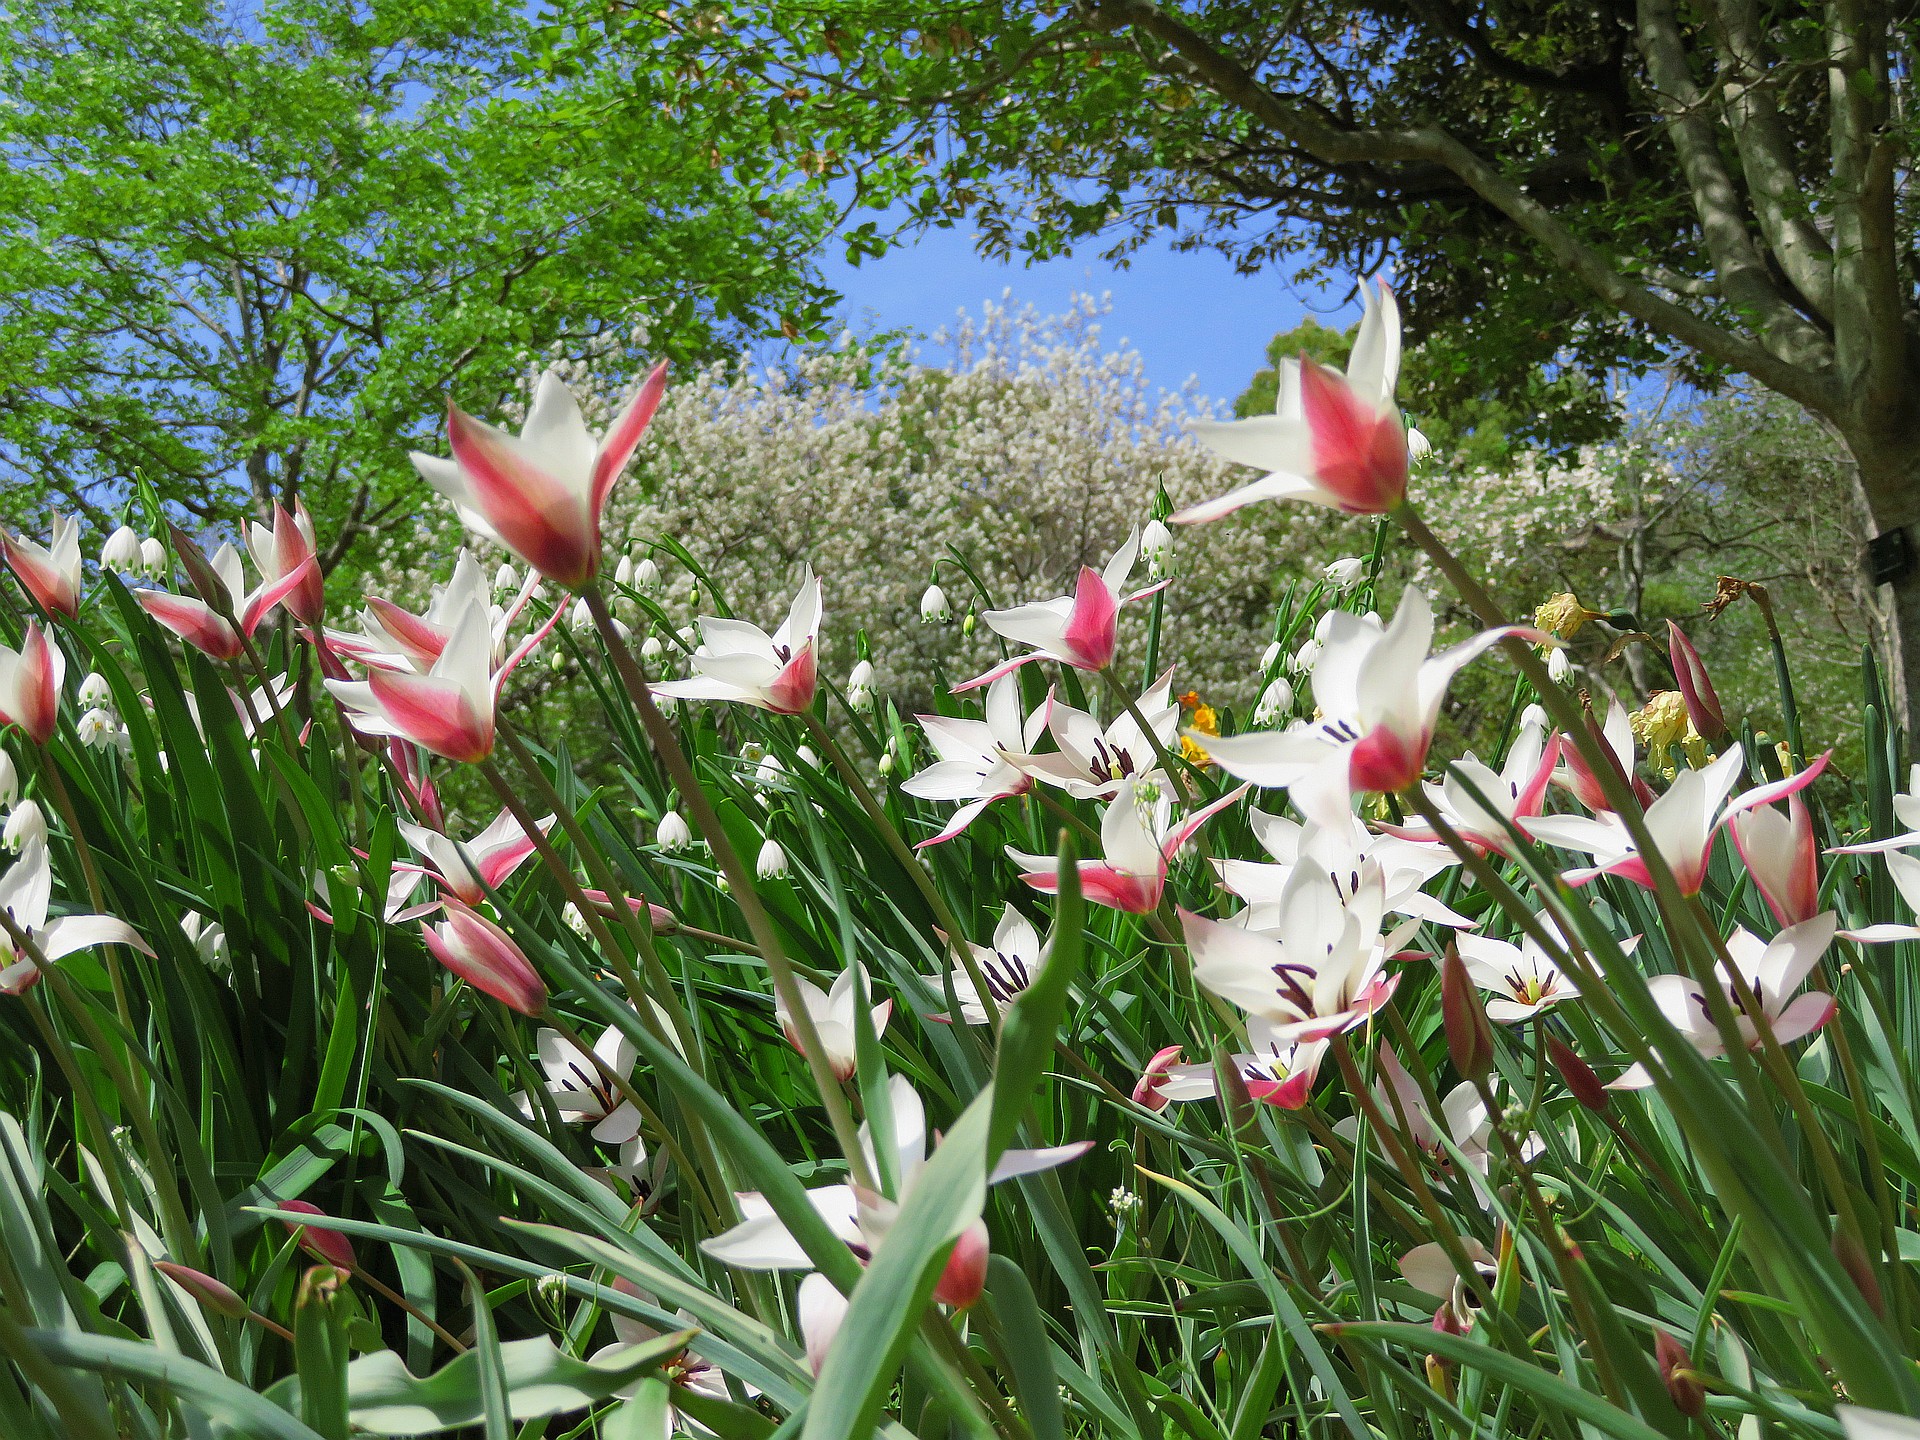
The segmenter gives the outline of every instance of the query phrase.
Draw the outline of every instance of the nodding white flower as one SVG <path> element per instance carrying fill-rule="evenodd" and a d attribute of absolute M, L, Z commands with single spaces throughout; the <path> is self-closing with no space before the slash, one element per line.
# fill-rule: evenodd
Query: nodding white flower
<path fill-rule="evenodd" d="M 856 1068 L 855 1042 L 856 1020 L 856 970 L 860 987 L 871 997 L 865 967 L 855 966 L 837 976 L 829 989 L 824 991 L 804 978 L 794 978 L 807 1014 L 812 1019 L 827 1062 L 841 1080 L 851 1078 Z M 792 1012 L 776 991 L 775 1017 L 791 1047 L 804 1052 Z M 874 1035 L 883 1034 L 893 1009 L 890 998 L 872 1006 L 869 1013 Z"/>
<path fill-rule="evenodd" d="M 537 844 L 510 811 L 505 809 L 484 829 L 464 843 L 428 827 L 404 821 L 397 822 L 400 835 L 423 861 L 422 865 L 396 865 L 394 869 L 415 871 L 429 877 L 438 887 L 470 905 L 480 905 L 491 890 L 497 890 L 534 851 Z M 550 814 L 536 823 L 541 835 L 545 835 L 556 821 Z"/>
<path fill-rule="evenodd" d="M 1029 776 L 1063 788 L 1077 799 L 1110 798 L 1125 780 L 1149 780 L 1159 772 L 1159 753 L 1175 745 L 1181 707 L 1171 700 L 1171 669 L 1130 708 L 1119 713 L 1105 729 L 1091 713 L 1063 704 L 1053 704 L 1046 726 L 1060 748 L 1054 754 L 1010 756 L 1011 762 Z M 1144 733 L 1134 717 L 1135 709 L 1146 719 L 1150 730 Z"/>
<path fill-rule="evenodd" d="M 1252 718 L 1255 725 L 1268 727 L 1291 710 L 1294 702 L 1294 691 L 1292 685 L 1282 676 L 1272 681 L 1262 693 L 1255 707 Z"/>
<path fill-rule="evenodd" d="M 83 706 L 110 706 L 112 702 L 112 690 L 105 678 L 97 672 L 89 672 L 82 680 L 77 692 L 77 701 Z"/>
<path fill-rule="evenodd" d="M 635 587 L 644 593 L 651 594 L 659 590 L 661 583 L 661 572 L 656 562 L 650 556 L 641 559 L 635 567 L 634 576 Z"/>
<path fill-rule="evenodd" d="M 576 635 L 590 634 L 594 628 L 594 622 L 591 612 L 583 598 L 575 601 L 569 612 L 569 629 Z"/>
<path fill-rule="evenodd" d="M 1248 788 L 1245 784 L 1176 823 L 1172 816 L 1172 802 L 1165 786 L 1143 786 L 1132 780 L 1120 783 L 1101 820 L 1102 858 L 1076 862 L 1083 894 L 1091 902 L 1133 913 L 1146 914 L 1158 908 L 1173 857 L 1212 815 L 1238 801 Z M 1055 857 L 1025 853 L 1009 847 L 1006 853 L 1023 871 L 1020 879 L 1037 890 L 1052 894 L 1058 890 L 1058 865 Z"/>
<path fill-rule="evenodd" d="M 612 490 L 655 413 L 666 388 L 665 363 L 653 369 L 601 438 L 589 432 L 573 393 L 555 370 L 547 370 L 538 382 L 522 433 L 516 437 L 479 421 L 450 404 L 447 430 L 451 459 L 414 452 L 413 462 L 424 479 L 453 502 L 467 528 L 497 543 L 556 583 L 575 590 L 594 578 L 601 560 L 603 515 Z"/>
<path fill-rule="evenodd" d="M 649 634 L 642 643 L 640 650 L 641 657 L 648 662 L 658 661 L 663 655 L 666 647 L 658 636 Z"/>
<path fill-rule="evenodd" d="M 19 798 L 19 781 L 17 768 L 10 753 L 0 747 L 0 808 L 12 807 Z"/>
<path fill-rule="evenodd" d="M 131 526 L 122 525 L 111 534 L 103 546 L 100 555 L 101 569 L 135 574 L 141 567 L 141 539 Z"/>
<path fill-rule="evenodd" d="M 1043 944 L 1033 926 L 1011 903 L 1006 903 L 989 947 L 966 941 L 998 1014 L 1032 983 L 1051 951 L 1051 937 Z M 966 966 L 958 963 L 951 972 L 951 983 L 962 1021 L 970 1026 L 988 1023 L 989 1013 Z"/>
<path fill-rule="evenodd" d="M 919 843 L 923 848 L 956 837 L 995 800 L 1025 794 L 1035 782 L 1025 763 L 1046 726 L 1053 706 L 1052 691 L 1032 715 L 1021 716 L 1018 677 L 1005 674 L 987 688 L 984 720 L 952 716 L 922 715 L 917 718 L 937 759 L 901 784 L 908 795 L 936 802 L 962 802 L 939 833 Z"/>
<path fill-rule="evenodd" d="M 151 588 L 135 591 L 135 600 L 162 626 L 207 655 L 220 660 L 235 660 L 244 652 L 246 639 L 251 637 L 268 616 L 317 571 L 317 560 L 311 552 L 285 570 L 265 572 L 259 586 L 246 590 L 244 566 L 239 553 L 231 543 L 221 545 L 209 565 L 224 592 L 224 609 L 217 609 L 203 599 Z"/>
<path fill-rule="evenodd" d="M 692 845 L 693 837 L 688 823 L 677 811 L 669 810 L 661 818 L 656 826 L 655 841 L 659 847 L 670 852 L 684 850 Z"/>
<path fill-rule="evenodd" d="M 756 862 L 756 873 L 760 879 L 767 880 L 786 876 L 789 872 L 788 860 L 784 849 L 776 840 L 769 838 L 763 844 L 759 851 Z"/>
<path fill-rule="evenodd" d="M 1777 1042 L 1784 1045 L 1818 1031 L 1837 1012 L 1837 1000 L 1820 990 L 1794 994 L 1835 939 L 1836 915 L 1826 911 L 1812 919 L 1782 930 L 1768 941 L 1738 927 L 1724 942 L 1732 974 L 1721 960 L 1716 977 L 1734 1017 L 1734 1032 L 1748 1050 L 1760 1048 L 1759 1030 L 1748 1012 L 1749 1004 L 1758 1008 Z M 1648 986 L 1664 1015 L 1696 1051 L 1709 1058 L 1725 1055 L 1725 1044 L 1701 986 L 1689 976 L 1665 973 L 1648 980 Z M 1644 1065 L 1634 1065 L 1607 1088 L 1638 1089 L 1653 1083 Z"/>
<path fill-rule="evenodd" d="M 821 618 L 821 584 L 807 565 L 787 617 L 772 636 L 747 621 L 700 616 L 702 643 L 690 656 L 691 678 L 653 685 L 655 693 L 676 699 L 732 701 L 782 714 L 800 714 L 812 707 L 817 683 L 817 639 Z"/>
<path fill-rule="evenodd" d="M 798 763 L 808 768 L 816 771 L 822 769 L 822 763 L 818 754 L 809 745 L 803 744 L 796 748 L 795 757 Z"/>
<path fill-rule="evenodd" d="M 1327 617 L 1327 650 L 1314 669 L 1313 690 L 1322 717 L 1283 731 L 1204 739 L 1205 748 L 1224 772 L 1269 788 L 1285 788 L 1301 813 L 1331 829 L 1345 823 L 1355 792 L 1401 792 L 1419 781 L 1448 685 L 1462 667 L 1508 636 L 1545 637 L 1511 626 L 1492 629 L 1432 656 L 1432 606 L 1424 591 L 1409 585 L 1391 625 L 1383 627 L 1377 617 L 1333 612 Z"/>
<path fill-rule="evenodd" d="M 1163 522 L 1156 519 L 1148 522 L 1141 534 L 1141 553 L 1147 564 L 1150 579 L 1159 579 L 1167 570 L 1172 558 L 1174 544 L 1171 532 Z"/>
<path fill-rule="evenodd" d="M 942 587 L 935 583 L 928 586 L 920 601 L 920 617 L 923 624 L 949 624 L 952 617 L 949 603 Z"/>
<path fill-rule="evenodd" d="M 89 914 L 67 915 L 48 920 L 51 895 L 51 872 L 43 835 L 24 842 L 19 859 L 0 879 L 0 908 L 7 912 L 14 928 L 23 933 L 41 960 L 50 963 L 75 952 L 108 944 L 126 944 L 150 956 L 155 953 L 127 922 L 110 916 Z M 11 934 L 0 930 L 0 994 L 20 995 L 41 979 L 40 964 L 16 946 Z"/>
<path fill-rule="evenodd" d="M 1271 670 L 1276 661 L 1280 658 L 1282 651 L 1281 643 L 1277 639 L 1270 642 L 1262 653 L 1260 668 L 1263 674 Z"/>
<path fill-rule="evenodd" d="M 786 773 L 784 765 L 777 756 L 769 752 L 761 756 L 757 763 L 751 781 L 757 788 L 766 789 L 779 787 L 784 779 Z"/>
<path fill-rule="evenodd" d="M 1366 566 L 1362 558 L 1346 557 L 1335 560 L 1324 567 L 1323 576 L 1329 584 L 1342 591 L 1350 590 L 1365 577 Z"/>
<path fill-rule="evenodd" d="M 545 1076 L 545 1092 L 565 1123 L 590 1123 L 593 1139 L 618 1146 L 639 1136 L 642 1120 L 640 1112 L 607 1077 L 606 1071 L 624 1077 L 631 1075 L 638 1053 L 618 1026 L 609 1026 L 594 1043 L 591 1056 L 572 1040 L 551 1028 L 542 1028 L 537 1034 L 537 1055 Z M 532 1117 L 540 1104 L 531 1092 L 522 1092 L 512 1097 L 521 1114 Z"/>
<path fill-rule="evenodd" d="M 855 711 L 864 713 L 872 710 L 875 703 L 874 680 L 874 668 L 870 661 L 863 659 L 855 665 L 849 675 L 846 686 L 846 696 L 849 706 Z"/>
<path fill-rule="evenodd" d="M 1415 461 L 1422 460 L 1431 454 L 1433 448 L 1429 439 L 1419 429 L 1408 427 L 1406 434 L 1409 458 Z"/>
<path fill-rule="evenodd" d="M 10 851 L 21 853 L 36 843 L 44 844 L 49 833 L 43 809 L 33 799 L 24 799 L 15 804 L 9 813 L 4 828 L 0 833 L 0 842 Z"/>
<path fill-rule="evenodd" d="M 46 637 L 37 620 L 28 623 L 18 652 L 0 643 L 0 725 L 17 725 L 37 745 L 46 745 L 57 726 L 66 662 L 64 651 Z"/>
<path fill-rule="evenodd" d="M 23 535 L 9 536 L 0 529 L 0 553 L 26 590 L 50 614 L 73 618 L 78 614 L 82 575 L 79 524 L 73 517 L 57 514 L 52 516 L 50 544 L 44 547 Z"/>
<path fill-rule="evenodd" d="M 1288 665 L 1290 670 L 1299 675 L 1310 675 L 1318 661 L 1322 649 L 1320 641 L 1309 636 L 1295 651 L 1289 658 Z"/>
<path fill-rule="evenodd" d="M 117 716 L 111 710 L 101 707 L 94 707 L 84 712 L 76 723 L 76 733 L 81 745 L 94 749 L 103 749 L 117 746 L 120 728 Z"/>
<path fill-rule="evenodd" d="M 877 1155 L 870 1123 L 860 1126 L 858 1141 L 886 1194 L 857 1190 L 847 1183 L 808 1190 L 807 1199 L 829 1229 L 866 1261 L 878 1250 L 926 1164 L 928 1131 L 923 1102 L 906 1079 L 893 1075 L 888 1088 L 892 1144 L 886 1156 Z M 761 1194 L 748 1192 L 735 1196 L 744 1221 L 723 1234 L 701 1242 L 702 1250 L 725 1265 L 748 1270 L 811 1269 L 812 1261 Z M 970 1304 L 982 1293 L 989 1254 L 985 1223 L 976 1220 L 958 1240 L 933 1294 L 936 1301 L 959 1306 Z M 1091 1141 L 1030 1150 L 1008 1149 L 984 1179 L 988 1185 L 1053 1168 L 1085 1154 Z"/>
<path fill-rule="evenodd" d="M 1169 582 L 1163 579 L 1134 592 L 1125 589 L 1139 556 L 1140 540 L 1137 532 L 1129 536 L 1102 572 L 1084 565 L 1079 572 L 1074 595 L 984 613 L 983 618 L 1000 637 L 1031 649 L 951 688 L 956 693 L 983 685 L 1033 661 L 1048 660 L 1083 670 L 1103 670 L 1113 662 L 1117 643 L 1118 610 L 1163 588 Z"/>
<path fill-rule="evenodd" d="M 188 911 L 181 916 L 180 925 L 201 960 L 211 971 L 224 972 L 232 970 L 228 938 L 223 926 L 198 912 Z"/>
<path fill-rule="evenodd" d="M 1572 672 L 1572 663 L 1567 651 L 1561 648 L 1554 648 L 1547 653 L 1546 666 L 1549 678 L 1558 684 L 1566 682 Z"/>
<path fill-rule="evenodd" d="M 631 555 L 622 555 L 617 563 L 615 571 L 615 583 L 622 587 L 630 587 L 632 582 L 634 569 L 634 562 Z"/>
<path fill-rule="evenodd" d="M 1204 445 L 1228 459 L 1270 472 L 1260 479 L 1174 515 L 1176 524 L 1211 521 L 1261 499 L 1293 499 L 1331 507 L 1349 514 L 1384 514 L 1403 502 L 1407 485 L 1409 446 L 1394 398 L 1401 352 L 1399 313 L 1392 292 L 1381 282 L 1377 300 L 1371 287 L 1361 286 L 1364 314 L 1345 375 L 1304 356 L 1279 362 L 1275 413 L 1230 422 L 1194 421 L 1188 429 Z"/>
<path fill-rule="evenodd" d="M 1681 769 L 1667 791 L 1645 808 L 1644 823 L 1683 894 L 1694 895 L 1703 887 L 1716 836 L 1721 828 L 1740 813 L 1791 796 L 1807 786 L 1826 768 L 1831 752 L 1822 755 L 1798 773 L 1729 799 L 1745 768 L 1744 750 L 1736 743 L 1702 770 Z M 1604 874 L 1617 875 L 1649 889 L 1655 888 L 1643 854 L 1618 817 L 1595 818 L 1553 814 L 1525 821 L 1524 828 L 1539 841 L 1592 855 L 1597 864 L 1565 872 L 1562 877 L 1569 885 L 1582 886 Z"/>
<path fill-rule="evenodd" d="M 492 583 L 494 591 L 499 594 L 512 594 L 520 588 L 521 579 L 512 564 L 504 562 L 497 567 Z"/>
<path fill-rule="evenodd" d="M 156 578 L 165 574 L 168 568 L 168 558 L 164 543 L 156 537 L 146 537 L 140 543 L 140 573 L 149 578 Z"/>
<path fill-rule="evenodd" d="M 1411 918 L 1384 937 L 1379 928 L 1385 913 L 1385 884 L 1376 862 L 1361 862 L 1350 891 L 1324 870 L 1297 865 L 1277 904 L 1277 922 L 1260 933 L 1232 921 L 1216 921 L 1183 909 L 1179 912 L 1197 983 L 1238 1007 L 1273 1023 L 1272 1037 L 1286 1042 L 1324 1040 L 1364 1022 L 1395 993 L 1399 977 L 1385 974 L 1385 967 L 1418 928 L 1419 921 Z"/>
<path fill-rule="evenodd" d="M 1247 1019 L 1248 1051 L 1229 1057 L 1253 1099 L 1285 1109 L 1300 1109 L 1307 1103 L 1330 1042 L 1324 1039 L 1303 1041 L 1284 1038 L 1272 1022 L 1254 1014 Z M 1217 1097 L 1219 1081 L 1212 1063 L 1192 1064 L 1167 1064 L 1161 1067 L 1159 1083 L 1152 1087 L 1152 1094 L 1164 1103 Z"/>
<path fill-rule="evenodd" d="M 487 758 L 494 748 L 496 706 L 507 679 L 560 618 L 560 610 L 528 637 L 496 671 L 493 664 L 493 629 L 486 603 L 476 595 L 454 622 L 442 649 L 424 674 L 369 665 L 366 681 L 326 680 L 328 690 L 350 713 L 354 727 L 365 734 L 401 736 L 444 758 L 471 764 Z"/>

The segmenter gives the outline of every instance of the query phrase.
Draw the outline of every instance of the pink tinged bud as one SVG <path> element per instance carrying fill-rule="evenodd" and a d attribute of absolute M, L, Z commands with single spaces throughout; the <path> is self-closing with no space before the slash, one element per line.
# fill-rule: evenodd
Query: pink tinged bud
<path fill-rule="evenodd" d="M 283 1221 L 302 1248 L 314 1257 L 338 1268 L 350 1271 L 357 1269 L 355 1253 L 349 1239 L 339 1232 Z M 312 1203 L 302 1200 L 280 1202 L 278 1208 L 285 1211 L 324 1217 L 326 1213 Z"/>
<path fill-rule="evenodd" d="M 1605 1089 L 1592 1069 L 1571 1047 L 1556 1037 L 1549 1035 L 1546 1040 L 1549 1058 L 1576 1101 L 1591 1112 L 1603 1114 L 1611 1103 Z"/>
<path fill-rule="evenodd" d="M 250 1307 L 236 1291 L 212 1275 L 171 1261 L 157 1260 L 152 1262 L 152 1268 L 177 1283 L 206 1308 L 229 1318 L 244 1319 L 250 1312 Z"/>
<path fill-rule="evenodd" d="M 69 541 L 67 534 L 75 529 L 77 521 L 56 516 L 51 548 L 44 548 L 31 541 L 10 538 L 0 531 L 0 552 L 22 585 L 40 606 L 50 614 L 70 619 L 77 617 L 80 597 L 80 576 L 77 535 Z"/>
<path fill-rule="evenodd" d="M 1721 704 L 1702 660 L 1677 623 L 1669 620 L 1670 645 L 1669 656 L 1686 709 L 1694 728 L 1704 740 L 1717 741 L 1728 734 Z"/>
<path fill-rule="evenodd" d="M 0 722 L 20 727 L 36 745 L 46 745 L 57 727 L 61 690 L 65 669 L 65 653 L 52 643 L 35 620 L 28 624 L 18 653 L 0 644 Z"/>
<path fill-rule="evenodd" d="M 1337 499 L 1340 510 L 1350 514 L 1379 514 L 1389 512 L 1405 498 L 1408 474 L 1407 440 L 1397 416 L 1390 410 L 1383 413 L 1358 397 L 1343 377 L 1303 355 L 1299 361 L 1302 410 L 1312 437 L 1314 479 Z"/>
<path fill-rule="evenodd" d="M 1691 1359 L 1685 1348 L 1663 1328 L 1655 1327 L 1654 1334 L 1656 1363 L 1669 1394 L 1678 1410 L 1689 1418 L 1698 1418 L 1705 1412 L 1705 1389 L 1691 1370 Z"/>
<path fill-rule="evenodd" d="M 1490 1023 L 1483 1003 L 1456 945 L 1449 945 L 1441 966 L 1441 989 L 1443 1024 L 1451 1061 L 1463 1078 L 1470 1081 L 1480 1081 L 1491 1071 L 1493 1063 L 1493 1040 Z"/>
<path fill-rule="evenodd" d="M 962 1234 L 956 1242 L 934 1290 L 934 1298 L 941 1303 L 964 1309 L 975 1303 L 983 1293 L 991 1254 L 988 1231 L 983 1221 L 975 1220 Z"/>
<path fill-rule="evenodd" d="M 1417 743 L 1384 726 L 1376 726 L 1350 748 L 1348 764 L 1349 786 L 1355 792 L 1399 793 L 1410 788 L 1419 781 L 1424 766 L 1426 749 L 1424 737 Z"/>
<path fill-rule="evenodd" d="M 1170 1079 L 1169 1067 L 1180 1062 L 1183 1047 L 1175 1045 L 1161 1049 L 1151 1058 L 1132 1092 L 1131 1098 L 1135 1103 L 1155 1112 L 1163 1110 L 1169 1102 L 1162 1092 Z"/>
<path fill-rule="evenodd" d="M 448 896 L 442 903 L 445 918 L 438 926 L 422 924 L 422 937 L 431 954 L 449 970 L 479 990 L 524 1015 L 536 1017 L 546 1012 L 548 996 L 547 989 L 525 954 L 503 929 L 456 899 Z"/>
<path fill-rule="evenodd" d="M 1066 655 L 1079 668 L 1102 670 L 1112 663 L 1116 651 L 1118 600 L 1102 575 L 1091 567 L 1083 566 L 1080 571 L 1070 616 L 1064 632 Z"/>

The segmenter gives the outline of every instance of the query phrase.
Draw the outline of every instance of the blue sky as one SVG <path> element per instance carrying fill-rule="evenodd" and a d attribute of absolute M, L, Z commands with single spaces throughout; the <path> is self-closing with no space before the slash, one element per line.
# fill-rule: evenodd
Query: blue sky
<path fill-rule="evenodd" d="M 1253 276 L 1237 275 L 1228 260 L 1212 252 L 1177 252 L 1160 242 L 1138 251 L 1123 270 L 1100 259 L 1091 246 L 1082 254 L 1029 266 L 985 260 L 974 252 L 971 228 L 927 232 L 901 248 L 852 268 L 836 249 L 823 258 L 823 278 L 845 296 L 846 319 L 856 330 L 906 328 L 927 334 L 1010 287 L 1016 300 L 1030 302 L 1044 312 L 1062 311 L 1073 293 L 1111 294 L 1112 310 L 1103 331 L 1111 344 L 1124 339 L 1141 353 L 1151 382 L 1175 390 L 1195 376 L 1203 393 L 1230 402 L 1264 361 L 1264 346 L 1274 334 L 1297 323 L 1308 310 L 1276 270 Z M 1316 312 L 1327 323 L 1341 323 L 1333 316 Z"/>

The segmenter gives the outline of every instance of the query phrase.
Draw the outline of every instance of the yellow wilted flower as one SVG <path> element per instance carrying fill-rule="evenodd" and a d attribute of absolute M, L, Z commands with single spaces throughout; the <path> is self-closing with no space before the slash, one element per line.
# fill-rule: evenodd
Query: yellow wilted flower
<path fill-rule="evenodd" d="M 1658 770 L 1671 772 L 1673 766 L 1669 759 L 1669 752 L 1673 746 L 1704 747 L 1688 713 L 1683 696 L 1677 691 L 1655 691 L 1650 694 L 1644 707 L 1630 714 L 1629 719 L 1633 733 L 1647 749 L 1650 763 Z"/>
<path fill-rule="evenodd" d="M 1535 627 L 1548 632 L 1561 639 L 1571 639 L 1587 621 L 1605 618 L 1605 613 L 1591 610 L 1581 605 L 1576 596 L 1568 591 L 1550 596 L 1537 607 L 1534 616 Z"/>

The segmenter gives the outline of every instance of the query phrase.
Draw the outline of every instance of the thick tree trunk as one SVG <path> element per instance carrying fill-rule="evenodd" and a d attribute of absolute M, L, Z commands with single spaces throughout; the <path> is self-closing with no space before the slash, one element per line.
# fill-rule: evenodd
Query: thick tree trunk
<path fill-rule="evenodd" d="M 1864 562 L 1872 579 L 1877 564 L 1892 576 L 1877 587 L 1887 620 L 1887 681 L 1900 722 L 1913 734 L 1920 719 L 1920 394 L 1916 394 L 1907 415 L 1893 424 L 1868 431 L 1854 430 L 1844 437 L 1856 463 L 1860 494 L 1872 529 Z"/>

